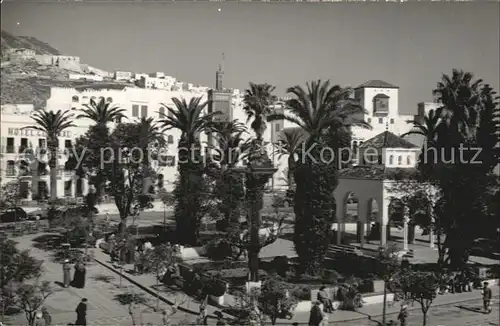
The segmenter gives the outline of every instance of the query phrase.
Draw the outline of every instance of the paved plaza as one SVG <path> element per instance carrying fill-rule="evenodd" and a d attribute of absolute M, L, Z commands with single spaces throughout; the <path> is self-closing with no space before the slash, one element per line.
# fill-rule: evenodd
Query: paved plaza
<path fill-rule="evenodd" d="M 89 299 L 87 319 L 89 325 L 122 325 L 127 326 L 132 324 L 127 305 L 120 304 L 114 297 L 121 293 L 133 293 L 142 295 L 147 302 L 134 310 L 135 318 L 143 324 L 162 325 L 161 311 L 165 309 L 169 312 L 169 306 L 160 300 L 158 313 L 153 311 L 156 306 L 156 298 L 123 279 L 120 286 L 120 277 L 108 269 L 94 262 L 87 267 L 86 285 L 84 289 L 77 289 L 72 287 L 64 288 L 59 285 L 62 280 L 62 265 L 51 261 L 51 253 L 32 247 L 31 237 L 15 238 L 20 249 L 30 249 L 33 256 L 44 261 L 43 265 L 44 271 L 42 279 L 51 282 L 56 292 L 47 299 L 44 305 L 50 312 L 54 325 L 66 325 L 75 321 L 76 317 L 75 308 L 83 297 Z M 181 324 L 194 322 L 196 316 L 179 311 L 171 317 L 172 322 Z M 27 325 L 24 314 L 20 314 L 12 318 L 6 318 L 6 324 L 13 325 Z M 108 282 L 100 280 L 108 278 Z"/>

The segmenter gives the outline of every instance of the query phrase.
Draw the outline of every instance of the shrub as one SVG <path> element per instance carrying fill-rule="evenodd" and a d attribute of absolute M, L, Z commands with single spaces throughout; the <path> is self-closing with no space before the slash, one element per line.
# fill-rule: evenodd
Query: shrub
<path fill-rule="evenodd" d="M 208 258 L 215 260 L 222 260 L 231 255 L 231 247 L 229 243 L 227 241 L 219 239 L 212 239 L 206 246 L 206 254 Z"/>
<path fill-rule="evenodd" d="M 309 288 L 304 287 L 300 287 L 295 289 L 292 291 L 292 296 L 296 298 L 300 301 L 304 301 L 311 300 L 311 292 Z"/>
<path fill-rule="evenodd" d="M 220 297 L 226 293 L 226 284 L 219 280 L 213 279 L 211 279 L 205 284 L 204 291 L 206 294 L 211 295 L 216 297 Z"/>
<path fill-rule="evenodd" d="M 280 256 L 274 258 L 271 264 L 271 269 L 276 272 L 279 276 L 284 277 L 286 278 L 289 267 L 289 262 L 287 257 L 285 256 Z"/>

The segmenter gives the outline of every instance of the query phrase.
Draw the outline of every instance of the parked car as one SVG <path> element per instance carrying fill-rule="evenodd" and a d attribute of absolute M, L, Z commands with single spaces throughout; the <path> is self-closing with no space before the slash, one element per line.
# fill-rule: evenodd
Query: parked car
<path fill-rule="evenodd" d="M 28 219 L 31 220 L 35 221 L 38 220 L 44 220 L 48 218 L 48 213 L 47 209 L 38 209 L 29 213 L 28 214 Z"/>
<path fill-rule="evenodd" d="M 470 251 L 470 255 L 477 256 L 487 257 L 490 256 L 497 254 L 499 252 L 498 247 L 498 240 L 489 239 L 485 238 L 479 238 L 475 240 L 474 241 L 473 245 Z"/>
<path fill-rule="evenodd" d="M 22 208 L 18 207 L 12 207 L 14 208 L 9 208 L 1 211 L 0 214 L 0 218 L 1 222 L 5 223 L 26 220 L 28 216 L 27 214 Z"/>

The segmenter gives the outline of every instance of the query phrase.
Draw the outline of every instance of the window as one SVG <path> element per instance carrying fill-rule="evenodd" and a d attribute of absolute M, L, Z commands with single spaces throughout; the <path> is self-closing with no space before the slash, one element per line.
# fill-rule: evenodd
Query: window
<path fill-rule="evenodd" d="M 14 176 L 15 174 L 15 161 L 11 160 L 9 160 L 8 162 L 7 160 L 6 172 L 6 176 Z"/>
<path fill-rule="evenodd" d="M 7 140 L 7 145 L 6 152 L 9 153 L 14 153 L 14 138 L 10 137 L 8 137 Z"/>
<path fill-rule="evenodd" d="M 139 115 L 139 105 L 132 105 L 132 116 L 134 117 L 138 117 Z"/>
<path fill-rule="evenodd" d="M 72 197 L 72 182 L 71 180 L 69 181 L 65 181 L 64 184 L 64 196 L 67 197 Z"/>
<path fill-rule="evenodd" d="M 46 146 L 46 139 L 43 138 L 39 138 L 38 141 L 38 146 L 41 148 L 45 148 Z"/>
<path fill-rule="evenodd" d="M 164 107 L 160 107 L 159 110 L 159 117 L 162 118 L 164 117 L 165 113 L 165 109 Z"/>
<path fill-rule="evenodd" d="M 276 124 L 275 127 L 275 131 L 276 133 L 280 132 L 281 128 L 281 125 L 280 124 Z"/>
<path fill-rule="evenodd" d="M 394 163 L 394 159 L 393 155 L 390 155 L 389 158 L 389 165 L 393 165 Z"/>
<path fill-rule="evenodd" d="M 146 118 L 147 118 L 147 108 L 149 108 L 145 105 L 142 105 L 141 108 L 141 117 Z"/>
<path fill-rule="evenodd" d="M 383 124 L 383 118 L 379 118 L 378 121 L 379 124 Z"/>
<path fill-rule="evenodd" d="M 390 124 L 394 124 L 394 120 L 392 117 L 390 120 Z"/>
<path fill-rule="evenodd" d="M 47 168 L 47 163 L 38 162 L 38 175 L 41 176 L 46 175 L 50 172 L 49 171 Z"/>
<path fill-rule="evenodd" d="M 72 97 L 72 102 L 79 102 L 79 97 L 75 95 Z"/>
<path fill-rule="evenodd" d="M 93 95 L 90 99 L 90 100 L 95 101 L 96 99 L 95 95 L 94 97 Z"/>
<path fill-rule="evenodd" d="M 71 140 L 65 140 L 65 148 L 72 148 L 72 145 Z"/>
<path fill-rule="evenodd" d="M 104 97 L 102 96 L 99 97 L 99 102 L 104 100 Z"/>
<path fill-rule="evenodd" d="M 174 142 L 174 137 L 172 135 L 168 135 L 167 138 L 167 143 L 169 144 L 173 144 Z"/>
<path fill-rule="evenodd" d="M 113 101 L 111 97 L 109 97 L 105 100 L 108 102 L 112 102 Z"/>
<path fill-rule="evenodd" d="M 398 156 L 398 165 L 402 165 L 402 156 Z"/>
<path fill-rule="evenodd" d="M 372 119 L 371 118 L 367 118 L 367 121 L 370 125 L 372 121 Z"/>
<path fill-rule="evenodd" d="M 19 149 L 19 153 L 23 153 L 28 147 L 28 139 L 26 138 L 21 138 L 21 145 Z"/>
<path fill-rule="evenodd" d="M 407 156 L 407 165 L 411 165 L 412 163 L 411 156 Z"/>

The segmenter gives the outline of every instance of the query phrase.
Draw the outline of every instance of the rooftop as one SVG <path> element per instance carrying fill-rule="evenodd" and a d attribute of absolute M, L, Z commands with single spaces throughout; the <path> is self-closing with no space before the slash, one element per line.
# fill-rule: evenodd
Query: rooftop
<path fill-rule="evenodd" d="M 390 88 L 399 89 L 399 87 L 386 82 L 381 80 L 370 80 L 356 87 L 356 89 L 363 88 Z"/>
<path fill-rule="evenodd" d="M 388 131 L 385 131 L 364 142 L 360 147 L 360 149 L 367 148 L 373 148 L 377 149 L 386 148 L 407 148 L 409 149 L 418 148 L 418 146 L 398 136 L 393 133 Z"/>

